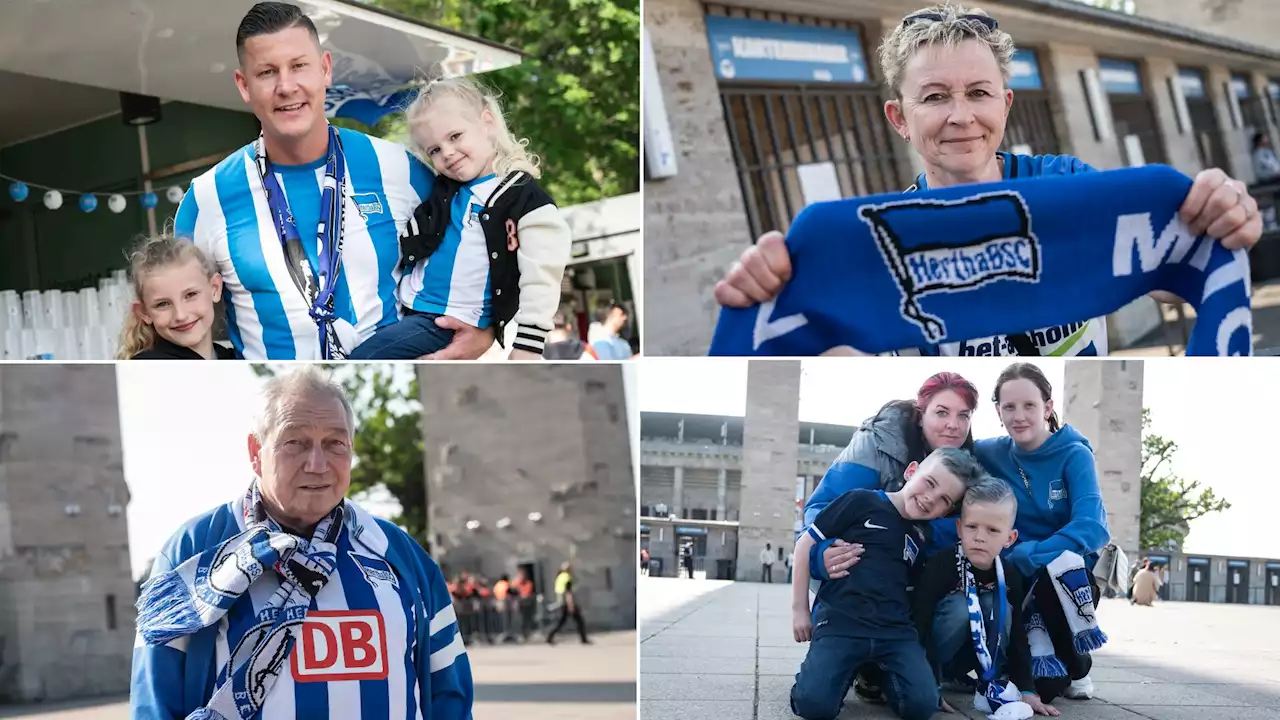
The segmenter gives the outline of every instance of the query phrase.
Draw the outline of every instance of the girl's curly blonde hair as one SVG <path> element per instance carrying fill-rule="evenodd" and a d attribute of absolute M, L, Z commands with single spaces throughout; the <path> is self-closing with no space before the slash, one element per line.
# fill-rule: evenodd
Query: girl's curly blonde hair
<path fill-rule="evenodd" d="M 421 114 L 437 100 L 444 97 L 455 97 L 479 116 L 485 110 L 489 110 L 494 119 L 496 154 L 494 161 L 495 174 L 501 178 L 516 170 L 524 171 L 534 178 L 540 178 L 541 172 L 538 157 L 527 150 L 528 139 L 514 137 L 507 124 L 498 97 L 467 77 L 436 78 L 426 83 L 406 109 L 406 114 L 410 130 L 419 122 Z M 415 148 L 421 157 L 424 148 L 417 148 L 415 143 Z M 429 158 L 420 157 L 426 164 L 431 165 Z"/>
<path fill-rule="evenodd" d="M 900 84 L 906 65 L 921 47 L 935 44 L 954 45 L 966 40 L 975 39 L 986 44 L 992 50 L 1007 88 L 1015 46 L 1011 35 L 999 29 L 989 30 L 979 22 L 967 19 L 965 15 L 990 16 L 980 8 L 969 8 L 956 4 L 945 3 L 923 8 L 909 14 L 882 43 L 878 52 L 879 65 L 886 84 L 895 98 L 902 98 Z M 943 20 L 921 20 L 905 23 L 906 19 L 924 13 L 938 14 Z"/>

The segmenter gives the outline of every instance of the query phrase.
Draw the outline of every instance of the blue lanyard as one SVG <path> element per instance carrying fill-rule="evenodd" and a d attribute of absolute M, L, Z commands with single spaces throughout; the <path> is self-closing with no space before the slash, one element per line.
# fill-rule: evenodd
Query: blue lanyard
<path fill-rule="evenodd" d="M 343 210 L 345 182 L 345 156 L 336 128 L 330 126 L 328 155 L 321 199 L 321 216 L 317 231 L 319 249 L 317 267 L 314 271 L 307 261 L 300 234 L 297 228 L 286 196 L 267 160 L 261 135 L 255 147 L 256 163 L 266 193 L 268 205 L 293 281 L 310 306 L 309 313 L 317 325 L 322 360 L 346 357 L 333 329 L 334 311 L 334 290 L 340 269 L 343 239 Z"/>

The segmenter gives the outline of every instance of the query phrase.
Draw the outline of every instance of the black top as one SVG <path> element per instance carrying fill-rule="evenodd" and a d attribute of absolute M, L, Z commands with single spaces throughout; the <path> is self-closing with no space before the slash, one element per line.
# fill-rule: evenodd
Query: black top
<path fill-rule="evenodd" d="M 928 652 L 934 612 L 939 601 L 951 593 L 962 591 L 962 582 L 958 574 L 956 551 L 952 549 L 935 553 L 926 561 L 915 588 L 912 611 L 921 644 Z M 1034 690 L 1029 649 L 1021 607 L 1024 598 L 1023 581 L 1018 571 L 1010 566 L 1005 567 L 1006 594 L 1011 610 L 1011 632 L 1006 653 L 1008 668 L 1000 670 L 1022 690 Z M 996 573 L 994 567 L 984 570 L 973 566 L 974 580 L 979 592 L 994 592 L 996 585 Z M 929 658 L 935 665 L 944 659 Z"/>
<path fill-rule="evenodd" d="M 824 582 L 818 592 L 818 601 L 814 616 L 814 638 L 824 635 L 881 639 L 915 639 L 916 635 L 907 594 L 927 540 L 927 526 L 909 521 L 902 517 L 883 491 L 856 489 L 839 496 L 815 518 L 810 530 L 819 539 L 836 538 L 863 545 L 865 551 L 846 577 Z"/>
<path fill-rule="evenodd" d="M 133 355 L 131 359 L 182 359 L 201 360 L 205 359 L 193 349 L 177 345 L 157 335 L 153 347 L 140 351 Z M 236 352 L 230 348 L 214 343 L 215 358 L 219 360 L 238 359 Z"/>

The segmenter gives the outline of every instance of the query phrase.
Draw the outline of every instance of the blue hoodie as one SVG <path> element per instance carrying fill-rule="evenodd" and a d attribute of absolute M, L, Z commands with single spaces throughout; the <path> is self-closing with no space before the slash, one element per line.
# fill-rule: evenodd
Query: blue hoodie
<path fill-rule="evenodd" d="M 1049 436 L 1040 448 L 1030 452 L 1018 448 L 1009 436 L 976 441 L 975 453 L 984 468 L 1010 485 L 1018 502 L 1016 528 L 1019 534 L 1018 542 L 1003 556 L 1025 576 L 1030 576 L 1047 565 L 1063 551 L 1071 551 L 1087 558 L 1106 546 L 1110 539 L 1105 510 L 1097 478 L 1092 448 L 1086 438 L 1068 424 Z M 1030 495 L 1018 467 L 1025 471 L 1030 484 Z"/>

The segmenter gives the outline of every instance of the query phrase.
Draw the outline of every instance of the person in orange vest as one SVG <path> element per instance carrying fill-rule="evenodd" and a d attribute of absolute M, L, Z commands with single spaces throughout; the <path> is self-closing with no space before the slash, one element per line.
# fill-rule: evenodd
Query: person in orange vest
<path fill-rule="evenodd" d="M 512 587 L 518 598 L 517 603 L 521 619 L 521 634 L 522 640 L 527 641 L 534 627 L 534 584 L 522 567 L 518 572 Z"/>
<path fill-rule="evenodd" d="M 510 616 L 511 584 L 508 576 L 504 574 L 493 586 L 493 604 L 496 615 L 496 620 L 501 642 L 507 642 L 513 640 L 510 631 Z"/>

